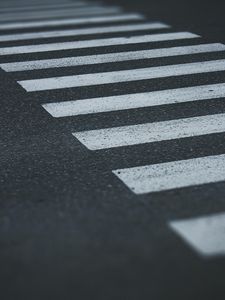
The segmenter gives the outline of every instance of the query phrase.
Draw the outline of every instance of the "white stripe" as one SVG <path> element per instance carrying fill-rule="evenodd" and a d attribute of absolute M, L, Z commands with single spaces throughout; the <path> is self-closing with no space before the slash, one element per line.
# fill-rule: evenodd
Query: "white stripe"
<path fill-rule="evenodd" d="M 6 47 L 0 48 L 0 55 L 7 55 L 28 53 L 32 53 L 43 52 L 64 50 L 73 49 L 89 48 L 94 47 L 99 47 L 117 45 L 131 44 L 152 42 L 173 40 L 182 39 L 196 38 L 199 36 L 194 34 L 186 32 L 179 32 L 177 33 L 173 33 L 153 34 L 137 36 L 128 37 L 110 38 L 89 40 L 79 41 L 65 42 L 57 43 L 53 43 L 34 45 L 17 46 L 11 47 Z"/>
<path fill-rule="evenodd" d="M 104 129 L 79 132 L 72 133 L 76 138 L 90 150 L 96 150 L 127 146 L 148 143 L 158 142 L 166 140 L 170 140 L 183 138 L 225 132 L 225 114 L 218 114 L 214 115 L 204 116 L 174 120 L 152 123 L 141 124 L 128 126 L 108 128 Z"/>
<path fill-rule="evenodd" d="M 170 222 L 169 226 L 183 239 L 199 254 L 207 257 L 212 256 L 225 255 L 225 212 L 217 214 L 195 218 L 175 221 Z M 223 167 L 225 162 L 222 159 Z"/>
<path fill-rule="evenodd" d="M 22 22 L 5 24 L 1 24 L 0 29 L 0 30 L 13 29 L 37 28 L 46 27 L 50 27 L 68 25 L 94 24 L 97 23 L 114 22 L 136 20 L 143 20 L 144 16 L 140 14 L 130 14 L 126 13 L 128 14 L 123 14 L 112 16 L 108 16 L 90 17 L 74 18 L 59 20 L 34 21 L 28 22 Z"/>
<path fill-rule="evenodd" d="M 47 16 L 51 16 L 52 13 L 62 13 L 65 11 L 73 11 L 78 13 L 81 12 L 85 11 L 89 11 L 93 9 L 101 9 L 110 8 L 113 6 L 105 6 L 92 3 L 94 4 L 90 4 L 87 6 L 78 6 L 70 5 L 72 4 L 66 6 L 66 5 L 58 7 L 56 6 L 50 6 L 51 9 L 46 9 L 46 6 L 45 8 L 40 10 L 39 7 L 37 10 L 33 9 L 29 12 L 25 10 L 25 11 L 8 12 L 4 12 L 0 11 L 1 20 L 0 18 L 1 22 L 8 19 L 13 18 L 17 18 L 22 19 L 28 17 L 32 18 L 33 17 L 46 15 Z"/>
<path fill-rule="evenodd" d="M 36 9 L 34 8 L 38 7 L 37 8 L 41 6 L 47 6 L 52 5 L 50 6 L 58 5 L 71 4 L 71 2 L 69 1 L 38 1 L 23 1 L 22 3 L 20 0 L 18 4 L 18 1 L 8 1 L 4 3 L 2 1 L 0 4 L 0 9 L 4 11 L 3 12 L 8 10 L 8 11 L 17 9 L 21 9 L 21 10 L 27 7 Z M 83 1 L 78 1 L 78 3 L 86 3 Z"/>
<path fill-rule="evenodd" d="M 25 40 L 43 38 L 61 37 L 72 36 L 86 35 L 95 34 L 121 32 L 126 32 L 138 30 L 149 30 L 169 28 L 170 26 L 160 22 L 155 22 L 153 23 L 136 24 L 128 25 L 105 26 L 103 27 L 94 27 L 78 29 L 61 30 L 51 31 L 46 31 L 30 33 L 24 33 L 5 35 L 0 35 L 0 40 L 1 42 L 6 41 L 10 41 Z"/>
<path fill-rule="evenodd" d="M 211 156 L 186 160 L 176 161 L 165 163 L 122 169 L 113 171 L 114 174 L 132 191 L 137 194 L 141 194 L 164 191 L 174 189 L 200 185 L 218 182 L 225 180 L 225 155 L 219 155 L 217 156 Z"/>
<path fill-rule="evenodd" d="M 58 77 L 51 78 L 37 79 L 20 81 L 18 82 L 27 92 L 36 91 L 49 90 L 87 86 L 118 83 L 128 82 L 152 79 L 186 75 L 223 71 L 225 71 L 225 60 L 216 60 L 214 61 L 206 61 L 195 63 L 190 63 L 175 65 L 171 65 L 159 67 L 136 69 L 99 73 Z"/>
<path fill-rule="evenodd" d="M 29 5 L 33 6 L 37 6 L 42 5 L 46 3 L 48 4 L 52 4 L 53 6 L 54 2 L 52 1 L 39 1 L 41 2 L 35 1 L 19 1 L 19 4 L 18 1 L 2 1 L 0 4 L 0 8 L 9 8 L 9 10 L 12 6 L 12 8 L 16 6 L 17 7 L 23 6 L 25 7 Z M 56 1 L 56 3 L 62 2 L 63 3 L 67 3 L 70 1 Z"/>
<path fill-rule="evenodd" d="M 18 7 L 25 5 L 24 6 L 30 5 L 35 6 L 43 5 L 48 4 L 46 5 L 53 4 L 51 5 L 58 4 L 71 3 L 71 1 L 69 0 L 63 0 L 47 1 L 43 0 L 37 1 L 32 0 L 28 1 L 20 1 L 16 0 L 14 1 L 11 0 L 7 1 L 1 1 L 0 6 L 8 6 L 13 5 L 14 7 L 17 3 L 18 5 Z M 83 1 L 75 1 L 78 2 L 85 2 Z"/>
<path fill-rule="evenodd" d="M 81 100 L 70 101 L 51 103 L 43 104 L 43 106 L 52 116 L 57 118 L 60 117 L 75 116 L 79 115 L 99 113 L 106 112 L 123 110 L 164 105 L 188 102 L 193 101 L 197 101 L 209 99 L 225 98 L 225 83 L 221 83 L 223 84 L 218 84 L 175 89 L 151 92 L 146 93 L 132 94 L 117 96 L 106 97 Z"/>
<path fill-rule="evenodd" d="M 133 51 L 94 55 L 87 56 L 69 57 L 65 57 L 56 59 L 38 60 L 34 61 L 16 62 L 1 64 L 0 65 L 1 68 L 8 72 L 24 71 L 41 69 L 54 68 L 77 66 L 93 64 L 111 63 L 116 62 L 133 60 L 148 59 L 154 58 L 175 56 L 182 55 L 188 55 L 200 53 L 214 52 L 221 51 L 225 51 L 225 45 L 221 44 L 204 44 L 206 45 L 187 46 L 167 48 L 148 50 Z"/>
<path fill-rule="evenodd" d="M 82 1 L 84 2 L 78 2 L 62 3 L 50 4 L 34 6 L 27 6 L 23 7 L 19 6 L 20 7 L 5 8 L 1 8 L 0 14 L 13 13 L 18 12 L 18 13 L 26 11 L 42 11 L 48 9 L 59 9 L 69 7 L 73 8 L 76 7 L 85 7 L 89 5 L 91 5 L 91 3 L 86 2 Z"/>
<path fill-rule="evenodd" d="M 9 15 L 4 15 L 0 17 L 0 26 L 6 23 L 7 25 L 9 21 L 13 23 L 19 21 L 25 21 L 39 19 L 39 20 L 43 19 L 54 18 L 72 17 L 89 16 L 95 15 L 106 14 L 121 13 L 122 9 L 118 7 L 109 7 L 89 6 L 91 7 L 83 8 L 64 9 L 58 10 L 51 10 L 37 13 L 33 12 L 26 13 L 22 15 L 18 15 L 18 13 Z"/>

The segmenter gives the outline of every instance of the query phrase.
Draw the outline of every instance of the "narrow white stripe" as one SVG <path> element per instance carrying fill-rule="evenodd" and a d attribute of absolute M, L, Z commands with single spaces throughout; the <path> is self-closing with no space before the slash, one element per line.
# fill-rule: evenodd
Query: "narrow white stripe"
<path fill-rule="evenodd" d="M 61 3 L 50 4 L 34 6 L 23 6 L 8 8 L 1 8 L 0 14 L 13 13 L 18 12 L 18 13 L 26 11 L 42 11 L 48 9 L 59 9 L 69 7 L 73 8 L 76 7 L 85 7 L 89 5 L 91 5 L 92 4 L 87 2 L 81 1 L 83 2 L 78 3 L 80 2 Z"/>
<path fill-rule="evenodd" d="M 199 254 L 207 257 L 212 256 L 225 255 L 225 212 L 217 214 L 195 218 L 175 221 L 170 222 L 169 226 Z M 224 161 L 221 156 L 222 163 L 224 168 Z M 222 174 L 221 175 L 222 180 L 224 180 Z M 216 171 L 217 174 L 220 171 Z"/>
<path fill-rule="evenodd" d="M 48 27 L 60 26 L 67 25 L 76 25 L 87 24 L 104 23 L 124 21 L 143 20 L 144 16 L 140 14 L 130 14 L 126 13 L 128 14 L 123 14 L 112 16 L 86 17 L 78 18 L 74 18 L 59 20 L 34 21 L 28 22 L 22 22 L 5 24 L 1 24 L 0 29 L 0 30 L 13 29 L 35 28 Z"/>
<path fill-rule="evenodd" d="M 21 0 L 18 4 L 18 1 L 8 1 L 4 3 L 2 1 L 0 4 L 0 9 L 4 11 L 3 12 L 8 10 L 8 11 L 17 9 L 21 9 L 21 10 L 27 7 L 36 9 L 34 8 L 38 7 L 37 8 L 41 6 L 47 6 L 52 5 L 50 6 L 58 5 L 71 4 L 71 2 L 69 1 L 38 1 L 28 1 L 30 2 L 25 1 L 21 2 Z M 84 2 L 85 3 L 84 1 L 78 1 L 79 4 Z"/>
<path fill-rule="evenodd" d="M 40 69 L 53 68 L 67 67 L 94 64 L 110 63 L 124 61 L 146 59 L 175 56 L 182 55 L 188 55 L 200 53 L 214 52 L 221 51 L 225 51 L 225 45 L 221 44 L 204 44 L 206 45 L 186 46 L 178 47 L 147 50 L 136 51 L 120 52 L 105 54 L 73 57 L 43 60 L 30 61 L 20 62 L 16 62 L 1 64 L 0 65 L 1 68 L 8 72 L 24 71 Z"/>
<path fill-rule="evenodd" d="M 134 125 L 96 130 L 87 131 L 72 133 L 76 138 L 90 150 L 97 150 L 118 147 L 149 143 L 158 142 L 166 140 L 170 140 L 216 133 L 223 132 L 225 131 L 225 114 L 215 114 L 217 115 L 212 115 L 167 121 Z"/>
<path fill-rule="evenodd" d="M 18 1 L 18 0 L 13 1 L 11 0 L 7 1 L 1 1 L 0 6 L 4 6 L 6 5 L 7 7 L 11 5 L 14 6 L 18 3 L 18 7 L 23 6 L 31 5 L 32 6 L 47 5 L 52 4 L 50 5 L 58 4 L 71 3 L 71 1 L 70 0 L 66 0 L 62 1 L 63 0 L 47 1 L 43 0 L 37 1 L 32 0 L 28 1 L 19 1 L 19 4 Z M 76 1 L 79 2 L 85 2 L 83 1 Z"/>
<path fill-rule="evenodd" d="M 18 1 L 2 1 L 0 4 L 0 8 L 4 8 L 4 7 L 8 9 L 12 8 L 16 6 L 17 7 L 23 6 L 25 7 L 29 5 L 32 6 L 36 6 L 45 4 L 45 2 L 43 1 L 37 2 L 39 1 L 29 1 L 31 2 L 25 1 L 19 1 L 19 4 Z M 53 1 L 46 1 L 47 4 L 53 4 Z M 65 1 L 65 3 L 67 3 L 70 1 Z M 59 1 L 56 1 L 56 3 L 59 3 Z"/>
<path fill-rule="evenodd" d="M 131 94 L 119 96 L 115 96 L 82 100 L 69 101 L 52 103 L 43 104 L 43 106 L 52 116 L 57 118 L 62 117 L 73 116 L 98 113 L 114 111 L 131 109 L 164 105 L 188 102 L 193 101 L 197 101 L 209 99 L 225 98 L 225 83 L 221 83 L 223 84 L 218 84 L 175 89 L 151 92 L 147 93 Z"/>
<path fill-rule="evenodd" d="M 94 27 L 78 29 L 62 30 L 50 31 L 46 31 L 30 33 L 24 33 L 5 35 L 0 35 L 0 42 L 7 41 L 25 40 L 43 38 L 61 37 L 72 36 L 87 35 L 94 34 L 124 32 L 134 31 L 141 30 L 146 30 L 163 29 L 171 27 L 161 22 L 156 22 L 154 23 L 135 24 L 129 25 L 118 25 L 114 26 Z"/>
<path fill-rule="evenodd" d="M 137 81 L 158 78 L 162 78 L 176 76 L 188 75 L 202 73 L 216 72 L 221 71 L 225 71 L 225 60 L 218 60 L 214 61 L 203 61 L 203 62 L 174 65 L 171 65 L 159 67 L 136 69 L 99 73 L 80 75 L 57 77 L 51 78 L 37 79 L 20 81 L 18 82 L 27 92 L 35 91 L 50 90 L 68 88 L 97 85 L 119 83 Z"/>
<path fill-rule="evenodd" d="M 19 13 L 9 15 L 5 15 L 1 16 L 0 21 L 0 26 L 6 23 L 7 25 L 9 21 L 13 23 L 17 21 L 21 21 L 21 22 L 29 20 L 55 18 L 59 17 L 62 18 L 67 16 L 68 17 L 74 17 L 87 16 L 105 14 L 121 13 L 122 9 L 118 7 L 107 7 L 91 6 L 87 8 L 79 8 L 81 9 L 76 8 L 70 9 L 71 8 L 66 9 L 56 10 L 51 10 L 37 13 L 33 12 L 26 13 L 22 15 L 17 14 Z"/>
<path fill-rule="evenodd" d="M 137 36 L 128 37 L 110 38 L 89 40 L 79 41 L 65 42 L 57 43 L 53 43 L 34 45 L 19 46 L 11 47 L 6 47 L 0 48 L 0 55 L 7 55 L 29 53 L 35 53 L 40 52 L 55 51 L 73 49 L 87 48 L 108 46 L 115 45 L 121 45 L 128 44 L 143 43 L 152 42 L 174 40 L 179 39 L 183 39 L 196 38 L 200 36 L 191 33 L 185 32 L 179 32 L 177 33 L 173 33 L 153 34 Z"/>
<path fill-rule="evenodd" d="M 39 6 L 37 9 L 31 9 L 31 12 L 30 10 L 28 14 L 27 10 L 11 12 L 13 11 L 7 12 L 2 12 L 1 10 L 0 14 L 1 18 L 0 21 L 11 18 L 15 17 L 16 18 L 30 17 L 44 15 L 51 15 L 51 13 L 58 13 L 66 11 L 67 12 L 68 10 L 76 12 L 90 11 L 92 9 L 102 9 L 114 7 L 116 6 L 108 6 L 96 4 L 92 3 L 87 6 L 74 6 L 73 4 L 60 6 L 50 6 L 51 9 L 46 9 L 46 7 L 43 7 L 45 8 L 40 10 Z"/>
<path fill-rule="evenodd" d="M 200 185 L 218 182 L 225 180 L 225 155 L 220 155 L 216 156 L 211 156 L 186 160 L 176 161 L 164 163 L 137 167 L 117 170 L 112 172 L 132 191 L 137 194 L 142 194 L 154 192 L 157 192 L 174 189 Z"/>

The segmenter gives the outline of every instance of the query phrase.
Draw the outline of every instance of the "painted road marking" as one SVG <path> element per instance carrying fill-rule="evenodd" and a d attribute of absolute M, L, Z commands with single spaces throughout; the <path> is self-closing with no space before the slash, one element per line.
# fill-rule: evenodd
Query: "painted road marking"
<path fill-rule="evenodd" d="M 132 109 L 139 108 L 173 104 L 211 99 L 225 98 L 225 82 L 220 84 L 207 85 L 190 87 L 186 88 L 174 89 L 150 92 L 115 96 L 94 98 L 82 100 L 66 101 L 62 102 L 48 103 L 42 105 L 46 111 L 56 118 L 81 115 L 115 111 Z"/>
<path fill-rule="evenodd" d="M 77 132 L 73 134 L 78 140 L 90 150 L 96 150 L 127 146 L 157 142 L 168 140 L 178 139 L 203 135 L 225 132 L 225 114 L 218 114 L 214 115 L 211 115 L 165 121 L 126 126 L 107 128 L 105 129 Z"/>
<path fill-rule="evenodd" d="M 60 30 L 52 31 L 48 31 L 29 33 L 24 33 L 5 35 L 0 35 L 0 42 L 7 41 L 27 40 L 31 39 L 46 38 L 60 37 L 73 36 L 86 35 L 106 33 L 128 32 L 133 31 L 145 30 L 149 30 L 162 29 L 169 28 L 170 26 L 160 22 L 156 22 L 152 23 L 153 22 L 150 23 L 126 25 L 105 26 L 103 27 L 94 27 L 78 29 Z"/>
<path fill-rule="evenodd" d="M 73 49 L 80 49 L 85 48 L 100 47 L 116 45 L 126 45 L 130 44 L 143 43 L 163 41 L 173 40 L 186 39 L 198 38 L 199 36 L 191 33 L 185 32 L 179 32 L 177 33 L 170 33 L 152 34 L 137 36 L 128 37 L 110 38 L 98 39 L 79 41 L 66 42 L 56 43 L 51 43 L 35 45 L 31 45 L 8 47 L 4 47 L 0 48 L 0 55 L 10 55 L 17 54 L 34 53 L 43 52 L 64 50 Z"/>
<path fill-rule="evenodd" d="M 137 194 L 141 194 L 164 191 L 174 189 L 219 182 L 225 180 L 225 155 L 224 155 L 201 157 L 203 158 L 197 158 L 186 160 L 176 161 L 158 164 L 115 170 L 113 172 L 130 190 Z"/>
<path fill-rule="evenodd" d="M 205 44 L 201 45 L 187 46 L 178 47 L 157 49 L 136 51 L 120 52 L 103 54 L 86 56 L 69 57 L 65 57 L 56 59 L 38 60 L 34 61 L 14 62 L 10 63 L 0 64 L 0 68 L 8 72 L 24 71 L 41 69 L 66 67 L 87 65 L 96 64 L 111 63 L 116 62 L 133 60 L 150 59 L 154 58 L 175 56 L 188 55 L 203 53 L 208 53 L 212 52 L 225 51 L 225 45 L 221 44 Z"/>
<path fill-rule="evenodd" d="M 24 7 L 28 6 L 35 7 L 41 5 L 47 4 L 48 5 L 54 5 L 56 2 L 56 5 L 60 3 L 60 4 L 67 3 L 72 3 L 69 1 L 60 1 L 56 0 L 55 2 L 53 1 L 21 1 L 20 0 L 18 4 L 18 1 L 14 1 L 10 0 L 12 1 L 1 1 L 0 6 L 2 8 L 10 9 L 11 8 L 24 6 Z M 15 6 L 18 5 L 19 4 L 19 6 Z"/>
<path fill-rule="evenodd" d="M 113 7 L 93 6 L 89 6 L 91 7 L 83 8 L 76 8 L 70 9 L 72 8 L 57 10 L 51 10 L 42 12 L 34 13 L 30 12 L 22 15 L 17 13 L 15 14 L 5 15 L 1 16 L 0 21 L 0 25 L 10 21 L 11 22 L 32 20 L 39 19 L 44 19 L 62 17 L 72 17 L 87 16 L 105 14 L 114 14 L 121 13 L 122 9 L 119 7 Z"/>
<path fill-rule="evenodd" d="M 29 11 L 37 12 L 39 11 L 40 13 L 48 9 L 50 10 L 52 9 L 56 10 L 57 9 L 59 10 L 63 8 L 72 8 L 77 7 L 77 8 L 90 6 L 91 5 L 95 3 L 85 2 L 87 1 L 81 1 L 83 2 L 78 2 L 60 3 L 50 4 L 34 6 L 23 6 L 8 8 L 1 8 L 0 15 L 3 15 L 12 13 L 21 13 Z"/>
<path fill-rule="evenodd" d="M 169 227 L 173 230 L 187 243 L 196 251 L 201 255 L 210 257 L 211 256 L 225 255 L 225 213 L 220 213 L 218 214 L 210 215 L 196 218 L 173 221 L 169 223 Z"/>
<path fill-rule="evenodd" d="M 58 77 L 39 79 L 17 81 L 27 92 L 38 91 L 60 89 L 66 88 L 70 88 L 108 84 L 129 82 L 136 81 L 177 76 L 189 75 L 203 73 L 216 72 L 221 71 L 225 71 L 225 59 L 223 60 L 205 61 L 194 63 L 189 63 L 174 65 L 170 65 L 159 67 L 155 67 L 136 69 L 118 71 L 78 75 Z"/>
<path fill-rule="evenodd" d="M 41 21 L 21 22 L 15 23 L 1 24 L 0 29 L 0 30 L 13 29 L 38 28 L 45 27 L 51 27 L 69 25 L 79 25 L 86 24 L 84 25 L 92 24 L 101 23 L 122 22 L 140 20 L 144 20 L 144 16 L 140 14 L 135 13 L 123 13 L 125 14 L 121 14 L 109 16 L 101 16 L 89 17 L 71 18 L 52 20 Z"/>

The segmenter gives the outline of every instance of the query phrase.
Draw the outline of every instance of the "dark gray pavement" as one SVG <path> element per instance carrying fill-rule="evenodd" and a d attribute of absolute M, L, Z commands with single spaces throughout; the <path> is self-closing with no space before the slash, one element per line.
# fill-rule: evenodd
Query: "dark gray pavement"
<path fill-rule="evenodd" d="M 140 82 L 32 93 L 26 93 L 15 80 L 97 72 L 144 67 L 225 58 L 225 52 L 217 53 L 119 63 L 45 70 L 10 74 L 0 70 L 0 154 L 0 296 L 1 300 L 86 299 L 106 300 L 125 299 L 129 300 L 194 299 L 224 299 L 225 257 L 205 259 L 201 257 L 166 226 L 170 220 L 195 217 L 225 211 L 225 182 L 211 184 L 137 196 L 112 174 L 112 169 L 123 168 L 225 153 L 225 133 L 105 150 L 89 151 L 72 136 L 70 132 L 198 116 L 208 114 L 225 113 L 225 101 L 214 100 L 132 110 L 57 119 L 51 117 L 39 104 L 60 99 L 83 99 L 92 97 L 158 90 L 180 87 L 224 82 L 225 72 L 147 80 Z M 128 11 L 146 13 L 149 19 L 169 23 L 176 31 L 189 31 L 202 35 L 204 42 L 225 42 L 225 6 L 222 1 L 186 1 L 182 0 L 122 1 L 107 1 L 122 5 Z M 0 57 L 0 63 L 28 59 L 35 59 L 113 52 L 112 46 L 104 48 L 73 50 Z M 41 39 L 23 42 L 1 42 L 0 47 L 40 43 Z M 154 43 L 154 48 L 176 45 L 173 41 Z M 72 40 L 77 38 L 53 38 L 48 42 Z M 122 45 L 114 49 L 123 51 L 130 50 L 129 46 Z M 145 49 L 145 45 L 140 44 L 131 49 Z M 104 34 L 106 38 L 123 34 Z M 185 45 L 188 41 L 178 41 L 177 45 Z"/>

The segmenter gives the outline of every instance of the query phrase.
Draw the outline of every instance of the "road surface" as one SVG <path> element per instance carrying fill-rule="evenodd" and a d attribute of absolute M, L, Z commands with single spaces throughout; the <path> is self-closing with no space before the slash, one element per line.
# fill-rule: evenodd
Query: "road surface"
<path fill-rule="evenodd" d="M 117 0 L 101 2 L 73 1 L 11 1 L 0 2 L 0 91 L 1 99 L 0 122 L 1 127 L 0 214 L 0 274 L 2 299 L 130 299 L 224 299 L 225 252 L 225 50 L 224 3 L 208 1 L 133 1 Z"/>

